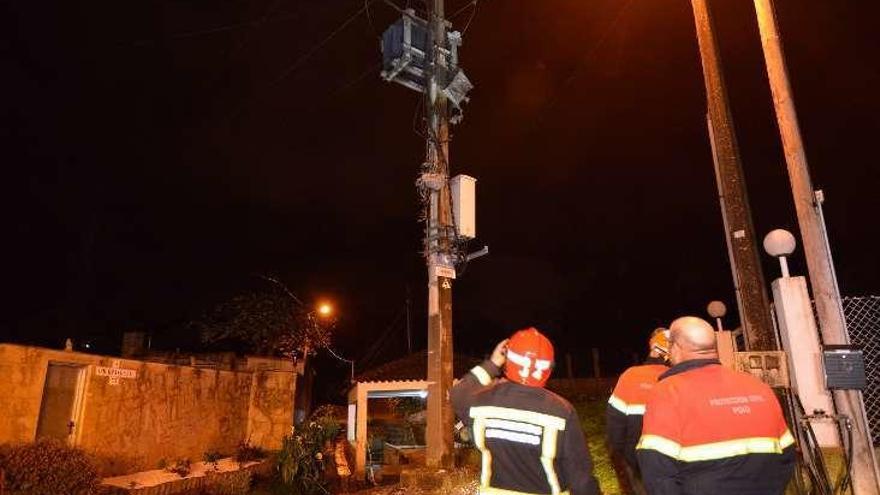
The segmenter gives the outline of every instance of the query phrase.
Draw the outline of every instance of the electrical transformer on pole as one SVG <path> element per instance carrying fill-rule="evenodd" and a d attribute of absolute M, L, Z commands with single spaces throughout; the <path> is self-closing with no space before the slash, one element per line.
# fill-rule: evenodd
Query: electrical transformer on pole
<path fill-rule="evenodd" d="M 404 10 L 402 17 L 384 32 L 382 41 L 383 61 L 382 78 L 424 94 L 425 118 L 426 156 L 416 183 L 422 200 L 425 225 L 424 254 L 426 259 L 428 280 L 428 348 L 427 379 L 429 384 L 427 401 L 426 462 L 429 467 L 450 467 L 453 462 L 453 430 L 454 416 L 449 395 L 453 382 L 452 287 L 458 264 L 467 260 L 466 241 L 475 236 L 474 219 L 474 179 L 463 175 L 449 179 L 449 125 L 461 120 L 461 105 L 468 101 L 467 93 L 473 87 L 458 65 L 458 49 L 462 41 L 460 33 L 448 31 L 450 24 L 445 18 L 443 0 L 433 0 L 426 20 L 419 18 L 413 9 Z"/>

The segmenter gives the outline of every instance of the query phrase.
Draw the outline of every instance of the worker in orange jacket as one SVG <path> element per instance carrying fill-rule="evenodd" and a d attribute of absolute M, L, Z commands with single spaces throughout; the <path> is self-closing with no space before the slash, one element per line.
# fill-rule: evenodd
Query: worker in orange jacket
<path fill-rule="evenodd" d="M 734 371 L 721 366 L 718 360 L 715 335 L 712 326 L 701 318 L 686 317 L 675 320 L 670 326 L 669 349 L 671 368 L 661 375 L 646 403 L 642 435 L 637 447 L 637 456 L 648 495 L 781 495 L 792 475 L 794 464 L 794 439 L 785 421 L 778 400 L 770 387 L 751 375 Z"/>
<path fill-rule="evenodd" d="M 630 367 L 621 374 L 606 407 L 606 432 L 608 443 L 612 453 L 625 461 L 630 471 L 630 478 L 634 485 L 638 482 L 638 465 L 635 449 L 642 432 L 642 422 L 648 395 L 661 374 L 669 369 L 667 365 L 668 347 L 668 329 L 658 328 L 652 333 L 648 343 L 649 355 L 643 364 Z"/>

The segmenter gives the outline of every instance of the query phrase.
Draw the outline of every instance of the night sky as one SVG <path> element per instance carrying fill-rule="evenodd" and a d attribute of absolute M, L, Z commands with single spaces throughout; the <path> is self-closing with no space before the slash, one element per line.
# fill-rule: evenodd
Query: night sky
<path fill-rule="evenodd" d="M 60 347 L 68 335 L 115 353 L 123 329 L 146 329 L 167 347 L 187 345 L 186 324 L 213 305 L 245 290 L 268 289 L 254 274 L 275 274 L 307 301 L 330 298 L 340 311 L 334 347 L 368 367 L 405 353 L 405 299 L 411 290 L 414 348 L 425 347 L 425 276 L 415 183 L 425 146 L 417 134 L 419 94 L 380 79 L 378 34 L 398 15 L 381 1 L 370 4 L 367 16 L 362 0 L 207 0 L 144 2 L 5 1 L 2 8 L 3 152 L 3 309 L 0 313 L 0 339 Z M 704 91 L 690 6 L 687 0 L 482 0 L 465 35 L 461 64 L 475 84 L 463 123 L 452 129 L 451 170 L 478 178 L 478 235 L 472 249 L 488 244 L 492 254 L 471 263 L 454 287 L 456 349 L 479 356 L 512 330 L 534 323 L 577 357 L 596 345 L 612 353 L 639 347 L 651 329 L 685 313 L 703 314 L 708 300 L 719 299 L 736 309 L 705 122 Z M 875 148 L 880 130 L 880 60 L 877 55 L 876 5 L 857 1 L 776 0 L 800 120 L 815 185 L 826 192 L 826 215 L 843 294 L 880 294 L 880 263 L 875 245 L 880 177 Z M 753 5 L 747 0 L 712 0 L 758 238 L 773 228 L 797 228 L 761 53 Z M 472 10 L 465 7 L 453 20 L 459 30 L 467 24 Z M 764 257 L 767 283 L 779 273 L 774 260 Z M 447 13 L 457 12 L 470 1 L 448 0 Z M 798 254 L 790 261 L 794 273 L 806 272 Z"/>

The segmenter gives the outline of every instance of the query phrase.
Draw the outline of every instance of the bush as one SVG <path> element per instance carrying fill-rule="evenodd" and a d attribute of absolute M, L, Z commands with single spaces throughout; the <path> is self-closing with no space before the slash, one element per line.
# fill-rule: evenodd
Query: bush
<path fill-rule="evenodd" d="M 165 471 L 176 474 L 182 478 L 186 478 L 190 474 L 191 470 L 191 461 L 187 458 L 180 458 L 169 464 L 166 464 L 164 468 Z"/>
<path fill-rule="evenodd" d="M 252 444 L 247 440 L 246 440 L 239 443 L 236 449 L 235 460 L 241 465 L 249 462 L 263 459 L 267 457 L 266 451 L 259 447 Z"/>
<path fill-rule="evenodd" d="M 313 415 L 309 422 L 301 424 L 295 434 L 284 438 L 281 451 L 279 452 L 276 467 L 282 484 L 294 493 L 306 495 L 328 493 L 325 473 L 326 463 L 330 461 L 324 457 L 332 457 L 332 442 L 340 431 L 340 425 L 333 416 L 331 409 L 319 408 Z"/>
<path fill-rule="evenodd" d="M 36 443 L 14 446 L 5 446 L 0 449 L 0 469 L 5 472 L 6 489 L 15 494 L 28 495 L 91 495 L 97 493 L 100 479 L 94 466 L 86 454 L 81 450 L 72 448 L 57 440 L 44 439 Z"/>
<path fill-rule="evenodd" d="M 211 466 L 213 470 L 217 471 L 219 467 L 218 464 L 219 460 L 224 456 L 218 451 L 214 450 L 208 450 L 203 455 L 203 460 L 206 464 Z"/>

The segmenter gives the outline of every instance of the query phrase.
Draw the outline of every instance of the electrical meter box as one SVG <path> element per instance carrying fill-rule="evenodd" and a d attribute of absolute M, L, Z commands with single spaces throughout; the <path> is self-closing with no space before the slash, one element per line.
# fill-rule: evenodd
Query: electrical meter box
<path fill-rule="evenodd" d="M 466 175 L 457 175 L 450 180 L 450 185 L 452 194 L 453 212 L 457 234 L 461 237 L 471 239 L 476 237 L 475 192 L 477 179 Z"/>
<path fill-rule="evenodd" d="M 823 350 L 826 385 L 828 389 L 839 389 L 862 390 L 866 387 L 866 375 L 864 355 L 862 350 L 854 346 L 844 345 L 826 345 Z"/>
<path fill-rule="evenodd" d="M 751 374 L 773 388 L 789 388 L 790 384 L 787 361 L 787 355 L 782 351 L 748 351 L 748 352 L 735 352 L 735 365 L 737 370 L 742 372 Z"/>

